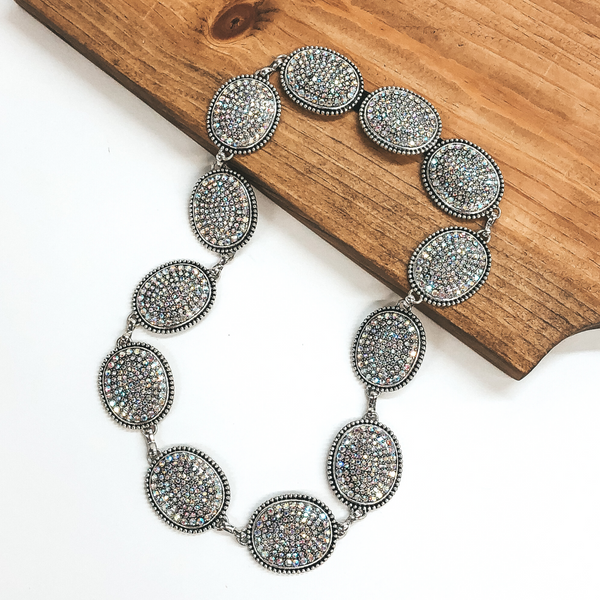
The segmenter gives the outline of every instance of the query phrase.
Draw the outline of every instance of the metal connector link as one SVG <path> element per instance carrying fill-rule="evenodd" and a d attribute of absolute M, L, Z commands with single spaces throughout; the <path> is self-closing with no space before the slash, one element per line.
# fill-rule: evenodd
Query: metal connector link
<path fill-rule="evenodd" d="M 147 450 L 147 458 L 150 465 L 153 465 L 160 452 L 158 448 L 155 440 L 155 436 L 157 432 L 157 424 L 151 424 L 141 430 L 146 442 Z"/>
<path fill-rule="evenodd" d="M 376 411 L 376 404 L 379 396 L 381 392 L 377 390 L 371 390 L 367 388 L 367 392 L 368 406 L 367 411 L 364 416 L 364 418 L 378 421 L 378 415 Z"/>
<path fill-rule="evenodd" d="M 410 311 L 414 305 L 417 305 L 424 301 L 421 293 L 413 289 L 410 289 L 408 295 L 403 299 L 401 299 L 397 302 L 396 307 L 402 306 L 405 310 Z"/>
<path fill-rule="evenodd" d="M 225 265 L 227 265 L 234 257 L 236 253 L 232 253 L 223 255 L 217 263 L 217 264 L 213 266 L 210 270 L 210 272 L 215 279 L 218 280 Z"/>
<path fill-rule="evenodd" d="M 264 77 L 268 78 L 271 74 L 277 71 L 281 66 L 287 57 L 287 55 L 283 54 L 276 57 L 273 62 L 269 66 L 259 69 L 255 71 L 254 76 L 260 77 Z"/>
<path fill-rule="evenodd" d="M 479 230 L 477 233 L 481 240 L 486 243 L 490 241 L 491 235 L 491 228 L 494 224 L 500 217 L 502 213 L 500 207 L 496 207 L 488 213 L 486 223 L 483 229 Z"/>
<path fill-rule="evenodd" d="M 243 546 L 247 546 L 249 542 L 248 532 L 244 529 L 239 529 L 233 526 L 230 522 L 226 514 L 223 514 L 216 526 L 216 529 L 220 531 L 224 531 L 234 536 L 239 544 Z"/>
<path fill-rule="evenodd" d="M 211 171 L 220 169 L 225 163 L 233 158 L 234 152 L 227 155 L 221 147 L 218 152 L 212 165 L 210 169 Z"/>
<path fill-rule="evenodd" d="M 344 537 L 347 533 L 351 525 L 352 525 L 357 521 L 361 520 L 365 518 L 367 514 L 367 512 L 361 509 L 355 509 L 350 512 L 347 518 L 343 521 L 337 523 L 338 538 Z"/>
<path fill-rule="evenodd" d="M 138 321 L 136 313 L 132 311 L 127 318 L 126 324 L 125 331 L 117 340 L 116 345 L 117 348 L 127 345 L 131 341 L 131 337 L 133 332 L 138 325 Z"/>

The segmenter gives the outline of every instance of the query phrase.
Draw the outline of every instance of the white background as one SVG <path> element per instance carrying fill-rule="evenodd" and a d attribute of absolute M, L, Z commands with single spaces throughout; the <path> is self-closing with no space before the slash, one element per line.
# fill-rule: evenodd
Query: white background
<path fill-rule="evenodd" d="M 181 535 L 157 520 L 144 497 L 145 451 L 141 435 L 119 428 L 105 415 L 96 391 L 97 369 L 123 328 L 133 288 L 146 272 L 166 261 L 186 257 L 211 265 L 215 259 L 190 234 L 186 213 L 190 188 L 211 160 L 203 150 L 8 0 L 0 0 L 0 346 L 1 360 L 0 451 L 0 596 L 5 599 L 204 598 L 338 598 L 467 599 L 595 598 L 600 597 L 600 435 L 600 331 L 584 333 L 559 345 L 523 382 L 514 382 L 427 319 L 428 351 L 420 372 L 409 387 L 380 399 L 379 418 L 394 430 L 403 447 L 405 468 L 399 491 L 390 503 L 355 526 L 324 565 L 310 573 L 293 577 L 270 574 L 228 535 L 212 531 L 198 536 Z M 221 276 L 216 304 L 206 320 L 187 333 L 164 338 L 141 331 L 134 336 L 159 348 L 171 363 L 177 388 L 175 403 L 158 434 L 159 445 L 188 444 L 204 450 L 222 466 L 232 486 L 231 521 L 241 527 L 259 504 L 278 493 L 297 490 L 321 498 L 341 520 L 347 513 L 328 488 L 324 466 L 329 445 L 339 428 L 365 411 L 363 391 L 349 367 L 349 346 L 358 325 L 369 312 L 396 299 L 392 293 L 261 195 L 259 225 L 253 239 Z"/>

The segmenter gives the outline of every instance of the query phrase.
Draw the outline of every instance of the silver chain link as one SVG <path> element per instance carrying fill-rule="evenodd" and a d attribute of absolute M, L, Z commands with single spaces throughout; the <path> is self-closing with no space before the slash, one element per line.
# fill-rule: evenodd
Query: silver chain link
<path fill-rule="evenodd" d="M 344 537 L 347 533 L 351 525 L 352 525 L 357 521 L 361 520 L 365 518 L 367 514 L 367 512 L 361 509 L 356 509 L 351 511 L 347 518 L 343 521 L 337 523 L 338 538 Z"/>
<path fill-rule="evenodd" d="M 378 415 L 376 411 L 376 406 L 377 400 L 381 392 L 377 390 L 371 390 L 367 388 L 367 392 L 368 406 L 366 414 L 365 412 L 364 418 L 370 419 L 378 421 Z"/>
<path fill-rule="evenodd" d="M 210 169 L 211 171 L 220 169 L 224 163 L 232 159 L 234 155 L 234 152 L 227 155 L 221 147 L 218 152 L 212 165 Z"/>
<path fill-rule="evenodd" d="M 402 306 L 406 310 L 410 311 L 414 305 L 417 305 L 423 302 L 423 297 L 417 290 L 411 289 L 408 294 L 404 299 L 401 299 L 397 302 L 396 307 Z"/>
<path fill-rule="evenodd" d="M 155 423 L 140 429 L 145 439 L 147 448 L 147 458 L 150 465 L 153 465 L 160 452 L 158 448 L 155 440 L 155 436 L 157 432 L 158 428 Z"/>
<path fill-rule="evenodd" d="M 219 278 L 224 267 L 226 265 L 235 257 L 235 253 L 230 253 L 222 256 L 218 262 L 210 270 L 210 272 L 216 280 Z"/>
<path fill-rule="evenodd" d="M 482 229 L 477 232 L 478 236 L 486 243 L 490 241 L 491 235 L 491 228 L 494 224 L 501 216 L 501 209 L 498 207 L 496 207 L 490 211 L 487 216 L 487 220 L 485 225 Z"/>
<path fill-rule="evenodd" d="M 277 71 L 281 66 L 287 57 L 287 55 L 283 54 L 276 57 L 273 62 L 269 66 L 259 69 L 255 71 L 254 76 L 259 77 L 264 77 L 268 78 L 271 74 Z"/>
<path fill-rule="evenodd" d="M 216 525 L 216 529 L 220 531 L 224 531 L 234 536 L 239 544 L 243 546 L 248 545 L 249 541 L 249 537 L 246 529 L 239 529 L 232 525 L 229 520 L 226 514 L 224 514 Z"/>
<path fill-rule="evenodd" d="M 121 348 L 122 346 L 126 345 L 131 341 L 131 337 L 133 332 L 138 324 L 136 313 L 132 311 L 127 318 L 126 324 L 125 331 L 117 340 L 116 345 L 117 348 Z"/>

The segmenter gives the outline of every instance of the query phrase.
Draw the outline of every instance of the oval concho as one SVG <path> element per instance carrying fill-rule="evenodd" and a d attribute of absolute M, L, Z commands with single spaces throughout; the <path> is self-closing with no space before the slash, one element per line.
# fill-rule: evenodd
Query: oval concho
<path fill-rule="evenodd" d="M 422 362 L 426 346 L 425 331 L 420 321 L 413 313 L 398 307 L 384 307 L 373 312 L 362 323 L 355 338 L 353 349 L 353 366 L 356 373 L 371 389 L 394 391 L 406 385 L 415 375 Z"/>
<path fill-rule="evenodd" d="M 490 155 L 477 145 L 462 139 L 450 139 L 441 141 L 425 156 L 421 171 L 423 184 L 430 198 L 441 208 L 453 216 L 470 219 L 480 217 L 489 211 L 497 207 L 504 193 L 504 181 L 500 169 Z"/>
<path fill-rule="evenodd" d="M 183 330 L 195 324 L 208 312 L 214 301 L 216 290 L 214 278 L 207 269 L 192 261 L 180 260 L 164 264 L 150 272 L 138 285 L 133 295 L 133 308 L 141 324 L 148 329 L 157 333 L 172 333 Z"/>
<path fill-rule="evenodd" d="M 227 253 L 238 249 L 248 241 L 254 232 L 257 221 L 257 207 L 255 195 L 250 185 L 242 176 L 226 168 L 222 168 L 210 172 L 199 179 L 193 190 L 190 202 L 189 215 L 192 228 L 199 241 L 208 248 L 216 252 Z"/>
<path fill-rule="evenodd" d="M 306 495 L 295 495 L 290 494 L 275 497 L 262 504 L 254 513 L 248 526 L 249 547 L 254 557 L 261 565 L 270 570 L 282 573 L 299 573 L 313 569 L 323 563 L 329 557 L 335 546 L 337 529 L 335 519 L 328 507 L 318 500 Z"/>
<path fill-rule="evenodd" d="M 207 127 L 210 139 L 219 147 L 235 154 L 247 154 L 259 149 L 272 137 L 279 121 L 281 112 L 281 105 L 277 89 L 266 79 L 251 75 L 242 75 L 229 80 L 222 85 L 213 97 L 209 106 L 207 117 Z"/>
<path fill-rule="evenodd" d="M 436 306 L 450 306 L 465 301 L 478 291 L 488 277 L 491 266 L 491 255 L 485 243 L 481 241 L 475 232 L 467 228 L 458 227 L 439 230 L 424 240 L 413 253 L 408 266 L 408 275 L 411 287 L 419 291 L 426 302 Z"/>
<path fill-rule="evenodd" d="M 384 148 L 394 153 L 407 154 L 414 154 L 423 153 L 430 149 L 437 141 L 441 134 L 442 124 L 437 110 L 423 97 L 407 89 L 395 87 L 384 87 L 376 90 L 367 95 L 361 105 L 359 113 L 361 124 L 365 132 L 371 139 Z"/>
<path fill-rule="evenodd" d="M 290 54 L 281 68 L 281 82 L 285 91 L 291 99 L 304 108 L 319 114 L 340 114 L 352 109 L 359 101 L 362 96 L 364 86 L 361 73 L 351 60 L 335 51 L 322 47 L 310 46 L 298 49 Z"/>
<path fill-rule="evenodd" d="M 108 414 L 125 427 L 139 429 L 163 419 L 171 408 L 174 394 L 174 385 L 172 373 L 166 360 L 159 351 L 147 344 L 139 342 L 132 342 L 114 350 L 107 356 L 101 367 L 98 380 L 99 390 Z"/>
<path fill-rule="evenodd" d="M 328 462 L 328 479 L 333 490 L 340 500 L 349 506 L 366 510 L 373 510 L 388 502 L 397 490 L 402 472 L 402 456 L 400 446 L 393 432 L 378 421 L 367 419 L 361 419 L 348 424 L 337 435 L 331 447 Z"/>
<path fill-rule="evenodd" d="M 208 456 L 196 449 L 185 446 L 178 446 L 162 451 L 148 471 L 146 478 L 146 492 L 152 506 L 161 519 L 173 528 L 189 533 L 199 533 L 215 526 L 220 515 L 225 512 L 229 504 L 230 492 L 226 477 L 217 464 Z"/>

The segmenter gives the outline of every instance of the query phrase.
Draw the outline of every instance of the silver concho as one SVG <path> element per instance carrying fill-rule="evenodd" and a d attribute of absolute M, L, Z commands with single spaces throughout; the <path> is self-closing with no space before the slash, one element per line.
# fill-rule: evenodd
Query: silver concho
<path fill-rule="evenodd" d="M 395 306 L 378 309 L 370 314 L 362 323 L 355 338 L 353 349 L 353 366 L 356 373 L 366 384 L 368 388 L 385 391 L 394 391 L 406 385 L 415 375 L 422 362 L 426 346 L 425 332 L 419 319 L 411 312 Z"/>
<path fill-rule="evenodd" d="M 467 228 L 459 227 L 439 230 L 424 240 L 413 253 L 408 266 L 408 275 L 411 286 L 420 292 L 426 302 L 436 306 L 450 306 L 465 301 L 478 291 L 488 277 L 491 266 L 491 255 L 486 245 L 475 232 Z"/>
<path fill-rule="evenodd" d="M 328 467 L 328 476 L 331 487 L 341 501 L 350 506 L 368 511 L 379 507 L 389 501 L 398 488 L 402 470 L 402 456 L 399 444 L 392 431 L 379 422 L 367 419 L 362 419 L 348 424 L 338 434 L 333 443 L 329 454 Z"/>
<path fill-rule="evenodd" d="M 301 495 L 283 495 L 275 497 L 264 503 L 255 511 L 248 526 L 249 547 L 254 557 L 261 565 L 270 570 L 282 573 L 299 573 L 313 569 L 324 562 L 332 552 L 336 541 L 336 524 L 333 514 L 323 503 L 309 496 Z"/>
<path fill-rule="evenodd" d="M 281 104 L 276 88 L 265 79 L 251 75 L 242 75 L 229 80 L 221 86 L 212 99 L 208 110 L 207 125 L 209 136 L 216 145 L 234 154 L 247 154 L 259 149 L 272 137 L 280 118 Z"/>
<path fill-rule="evenodd" d="M 174 394 L 174 384 L 171 371 L 166 360 L 159 351 L 147 344 L 139 342 L 132 342 L 114 350 L 106 358 L 101 367 L 98 380 L 99 391 L 108 414 L 125 427 L 139 429 L 163 419 L 171 408 Z"/>
<path fill-rule="evenodd" d="M 163 451 L 149 469 L 146 478 L 146 492 L 152 506 L 160 518 L 173 528 L 189 533 L 199 533 L 215 526 L 220 515 L 225 512 L 229 504 L 230 496 L 229 486 L 226 477 L 217 464 L 205 454 L 193 448 L 185 446 L 177 446 Z"/>
<path fill-rule="evenodd" d="M 360 107 L 360 122 L 366 134 L 379 145 L 392 152 L 403 154 L 414 154 L 423 153 L 430 149 L 437 141 L 441 134 L 442 124 L 437 110 L 426 99 L 411 91 L 396 87 L 384 87 L 378 89 L 366 96 Z"/>
<path fill-rule="evenodd" d="M 347 58 L 335 51 L 322 47 L 309 46 L 298 49 L 289 55 L 281 69 L 281 83 L 288 96 L 302 107 L 318 114 L 340 114 L 352 109 L 360 100 L 364 88 L 362 76 L 354 63 Z"/>
<path fill-rule="evenodd" d="M 431 199 L 441 208 L 453 216 L 470 219 L 479 217 L 498 206 L 504 192 L 504 181 L 500 169 L 490 155 L 477 145 L 462 139 L 451 139 L 441 141 L 426 155 L 421 172 L 423 184 Z"/>
<path fill-rule="evenodd" d="M 189 215 L 193 231 L 200 242 L 211 250 L 222 253 L 228 253 L 238 249 L 248 241 L 254 232 L 257 221 L 257 207 L 255 195 L 250 185 L 242 176 L 226 168 L 212 171 L 200 178 L 193 190 L 190 202 Z"/>
<path fill-rule="evenodd" d="M 138 285 L 133 295 L 133 308 L 141 325 L 157 333 L 172 333 L 183 330 L 195 324 L 203 317 L 213 304 L 216 291 L 214 278 L 208 270 L 193 261 L 180 260 L 164 264 L 150 272 Z"/>

